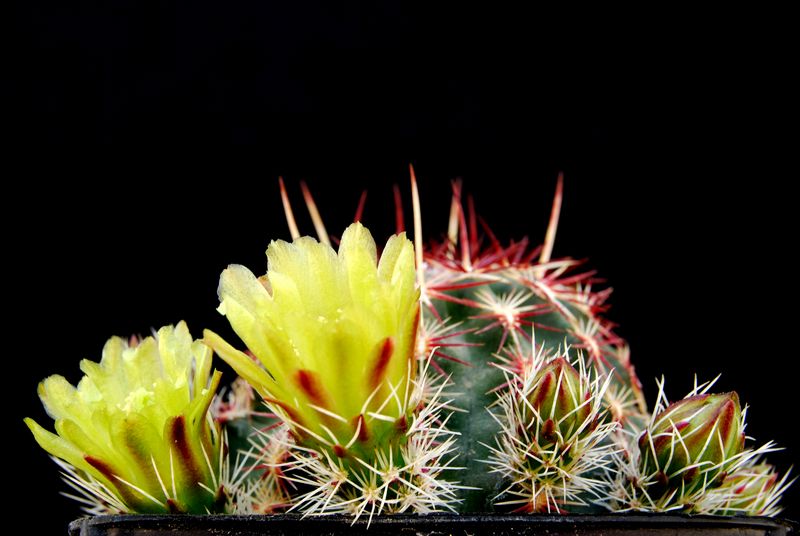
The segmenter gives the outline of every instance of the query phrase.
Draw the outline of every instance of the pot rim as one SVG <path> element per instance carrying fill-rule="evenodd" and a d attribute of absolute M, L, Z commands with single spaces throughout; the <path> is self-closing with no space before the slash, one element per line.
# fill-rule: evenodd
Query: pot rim
<path fill-rule="evenodd" d="M 716 527 L 762 529 L 783 529 L 788 533 L 800 532 L 800 524 L 789 519 L 755 516 L 721 516 L 668 513 L 636 513 L 568 514 L 559 515 L 545 514 L 500 514 L 492 513 L 464 514 L 432 513 L 428 514 L 408 514 L 374 515 L 370 522 L 369 516 L 363 516 L 356 521 L 349 515 L 304 516 L 300 514 L 204 515 L 128 514 L 105 515 L 84 517 L 71 522 L 69 528 L 70 534 L 77 534 L 82 527 L 101 528 L 108 525 L 133 524 L 152 529 L 180 525 L 184 527 L 218 525 L 234 523 L 243 525 L 299 523 L 331 527 L 340 526 L 365 526 L 369 523 L 375 526 L 406 526 L 417 527 L 451 525 L 455 527 L 479 523 L 499 524 L 505 526 L 534 524 L 556 526 L 595 527 L 613 525 L 639 526 L 645 528 L 649 526 L 708 528 Z"/>

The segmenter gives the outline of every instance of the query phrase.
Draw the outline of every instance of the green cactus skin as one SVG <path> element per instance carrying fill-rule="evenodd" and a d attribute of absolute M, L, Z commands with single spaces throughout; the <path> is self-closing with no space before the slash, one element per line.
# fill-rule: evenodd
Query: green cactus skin
<path fill-rule="evenodd" d="M 628 348 L 601 316 L 610 290 L 596 291 L 592 289 L 594 273 L 577 271 L 581 263 L 570 259 L 549 260 L 552 244 L 530 251 L 525 240 L 502 247 L 488 231 L 490 246 L 482 248 L 473 210 L 466 218 L 460 202 L 460 188 L 456 184 L 452 206 L 449 238 L 427 247 L 422 285 L 423 320 L 418 349 L 419 358 L 432 352 L 441 372 L 449 376 L 453 385 L 454 405 L 463 410 L 451 419 L 449 428 L 461 433 L 461 464 L 467 468 L 461 476 L 462 485 L 479 489 L 468 492 L 461 506 L 464 512 L 493 511 L 492 498 L 501 491 L 503 484 L 500 475 L 488 472 L 483 462 L 489 456 L 488 445 L 500 431 L 499 424 L 486 409 L 494 406 L 505 381 L 502 368 L 517 372 L 521 365 L 520 347 L 529 346 L 533 331 L 538 343 L 552 351 L 567 346 L 581 352 L 598 372 L 613 377 L 605 398 L 613 418 L 627 427 L 635 428 L 645 421 L 646 409 L 640 383 L 630 362 Z M 552 242 L 555 233 L 552 225 L 547 238 Z M 560 205 L 560 187 L 555 205 Z"/>

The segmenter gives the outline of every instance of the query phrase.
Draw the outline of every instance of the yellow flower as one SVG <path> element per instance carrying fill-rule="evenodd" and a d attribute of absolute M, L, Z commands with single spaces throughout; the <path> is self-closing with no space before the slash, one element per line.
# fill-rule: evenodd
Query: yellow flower
<path fill-rule="evenodd" d="M 361 459 L 373 459 L 375 447 L 401 443 L 412 413 L 409 403 L 417 366 L 413 351 L 419 311 L 419 293 L 415 285 L 414 253 L 411 243 L 403 234 L 390 237 L 378 262 L 375 242 L 367 229 L 357 222 L 346 228 L 337 252 L 307 236 L 290 243 L 274 240 L 267 249 L 268 273 L 259 280 L 244 266 L 232 265 L 222 273 L 219 290 L 221 311 L 263 367 L 212 332 L 205 331 L 205 341 L 246 380 L 257 389 L 277 413 L 289 423 L 297 440 L 344 458 L 353 453 Z"/>
<path fill-rule="evenodd" d="M 92 511 L 204 513 L 219 509 L 226 502 L 220 479 L 224 464 L 222 440 L 218 426 L 209 418 L 208 409 L 222 374 L 215 371 L 210 379 L 211 351 L 199 341 L 193 342 L 186 323 L 160 328 L 156 337 L 147 337 L 138 344 L 130 344 L 124 339 L 113 337 L 105 345 L 100 363 L 83 360 L 80 368 L 85 374 L 76 388 L 60 375 L 50 376 L 39 385 L 39 395 L 48 413 L 55 421 L 56 435 L 29 418 L 24 419 L 40 446 L 52 455 L 66 462 L 67 479 L 93 506 Z"/>

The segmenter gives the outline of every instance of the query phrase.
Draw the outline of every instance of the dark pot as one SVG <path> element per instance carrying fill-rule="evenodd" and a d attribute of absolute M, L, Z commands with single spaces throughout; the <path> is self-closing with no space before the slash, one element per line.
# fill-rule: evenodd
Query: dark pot
<path fill-rule="evenodd" d="M 796 533 L 796 523 L 779 519 L 756 517 L 726 517 L 653 514 L 566 515 L 562 516 L 538 515 L 525 516 L 513 515 L 435 515 L 422 516 L 410 515 L 375 516 L 368 530 L 366 515 L 353 525 L 350 517 L 334 516 L 301 519 L 298 515 L 250 516 L 186 516 L 168 515 L 158 516 L 132 515 L 102 516 L 80 519 L 71 523 L 69 529 L 70 536 L 177 536 L 207 534 L 231 536 L 280 535 L 357 535 L 380 536 L 389 534 L 430 535 L 522 535 L 545 534 L 549 536 L 576 535 L 630 536 L 636 534 L 667 536 L 683 535 L 758 536 L 764 535 L 777 536 Z"/>

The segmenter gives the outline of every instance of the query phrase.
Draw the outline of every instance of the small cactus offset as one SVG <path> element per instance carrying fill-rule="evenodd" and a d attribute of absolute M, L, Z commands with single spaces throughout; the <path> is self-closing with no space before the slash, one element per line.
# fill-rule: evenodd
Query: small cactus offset
<path fill-rule="evenodd" d="M 448 512 L 507 512 L 545 514 L 645 511 L 719 515 L 777 516 L 781 497 L 792 481 L 765 460 L 775 444 L 751 447 L 745 434 L 745 412 L 736 393 L 711 393 L 713 382 L 697 385 L 684 399 L 669 403 L 661 379 L 655 408 L 649 412 L 627 346 L 604 316 L 610 291 L 580 261 L 552 257 L 564 185 L 560 177 L 543 245 L 532 249 L 526 239 L 503 245 L 476 214 L 471 197 L 463 200 L 460 182 L 453 183 L 449 223 L 443 239 L 424 243 L 418 186 L 411 169 L 415 242 L 406 239 L 399 190 L 395 189 L 397 231 L 380 250 L 362 221 L 363 201 L 334 249 L 309 189 L 301 187 L 318 239 L 300 235 L 283 182 L 279 183 L 292 241 L 273 240 L 268 245 L 266 273 L 259 277 L 243 266 L 231 265 L 220 275 L 218 307 L 242 342 L 226 340 L 207 328 L 201 341 L 193 341 L 183 322 L 140 341 L 111 338 L 100 363 L 82 362 L 83 378 L 76 389 L 59 376 L 48 377 L 40 386 L 41 401 L 55 421 L 55 434 L 26 418 L 35 439 L 61 466 L 64 478 L 89 513 L 347 514 L 355 520 L 382 514 Z M 221 373 L 210 371 L 214 352 L 238 373 L 228 390 L 216 395 Z"/>

